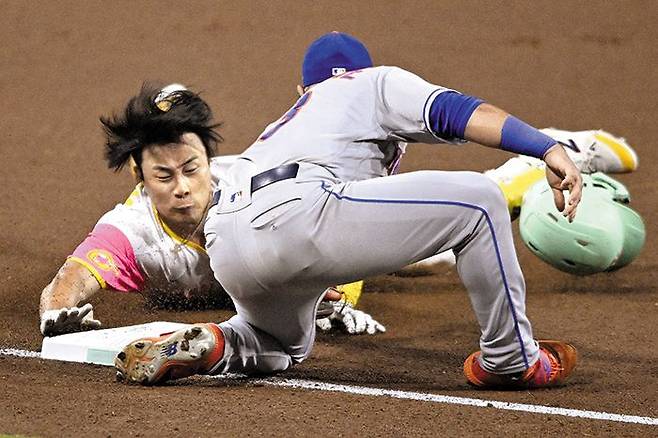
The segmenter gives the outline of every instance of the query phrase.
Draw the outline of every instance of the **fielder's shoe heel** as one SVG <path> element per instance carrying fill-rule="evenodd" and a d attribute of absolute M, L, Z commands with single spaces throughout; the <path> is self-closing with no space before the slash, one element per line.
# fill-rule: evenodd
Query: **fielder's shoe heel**
<path fill-rule="evenodd" d="M 509 374 L 496 374 L 483 369 L 479 362 L 480 351 L 471 354 L 464 363 L 464 374 L 469 384 L 483 389 L 508 388 L 543 388 L 557 386 L 563 384 L 575 368 L 577 361 L 577 353 L 575 347 L 567 343 L 548 340 L 539 340 L 540 354 L 539 360 L 523 373 Z"/>
<path fill-rule="evenodd" d="M 139 339 L 129 344 L 117 356 L 115 360 L 118 381 L 148 385 L 208 372 L 213 366 L 221 360 L 224 350 L 224 338 L 222 332 L 216 324 L 197 324 L 192 327 L 183 329 L 154 338 Z"/>

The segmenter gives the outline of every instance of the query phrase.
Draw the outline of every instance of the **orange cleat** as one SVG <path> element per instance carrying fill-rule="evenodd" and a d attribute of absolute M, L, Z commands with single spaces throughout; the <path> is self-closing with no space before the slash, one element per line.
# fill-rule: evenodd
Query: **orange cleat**
<path fill-rule="evenodd" d="M 464 373 L 469 384 L 484 389 L 492 389 L 515 388 L 521 389 L 532 388 L 543 388 L 557 386 L 563 384 L 575 367 L 577 362 L 577 351 L 571 344 L 549 340 L 539 340 L 540 353 L 539 360 L 524 372 L 512 374 L 497 374 L 489 372 L 482 368 L 478 360 L 480 351 L 471 354 L 464 363 Z"/>
<path fill-rule="evenodd" d="M 224 352 L 224 337 L 222 331 L 216 324 L 207 324 L 196 324 L 189 328 L 184 328 L 172 333 L 164 334 L 156 338 L 145 338 L 137 340 L 127 345 L 115 358 L 115 365 L 118 381 L 148 385 L 186 377 L 196 374 L 205 374 L 222 359 Z"/>

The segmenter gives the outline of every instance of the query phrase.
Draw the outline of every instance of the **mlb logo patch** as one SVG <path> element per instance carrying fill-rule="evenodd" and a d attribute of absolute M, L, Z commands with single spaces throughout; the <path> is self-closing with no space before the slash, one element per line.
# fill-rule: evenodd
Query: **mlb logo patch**
<path fill-rule="evenodd" d="M 240 200 L 242 196 L 242 191 L 237 191 L 239 192 L 234 192 L 230 197 L 230 202 L 233 203 Z"/>
<path fill-rule="evenodd" d="M 346 68 L 342 67 L 333 67 L 332 70 L 332 76 L 335 76 L 346 73 Z"/>
<path fill-rule="evenodd" d="M 251 189 L 244 187 L 239 188 L 237 187 L 232 187 L 222 191 L 222 195 L 217 209 L 215 214 L 222 214 L 236 212 L 250 205 L 251 203 Z"/>

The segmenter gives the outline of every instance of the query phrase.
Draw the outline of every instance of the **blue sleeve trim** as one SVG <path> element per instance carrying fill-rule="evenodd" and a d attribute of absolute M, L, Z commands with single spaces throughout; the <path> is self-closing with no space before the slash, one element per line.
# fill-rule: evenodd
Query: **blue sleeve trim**
<path fill-rule="evenodd" d="M 515 117 L 510 115 L 508 116 L 503 125 L 501 137 L 501 149 L 515 153 L 542 159 L 548 149 L 557 143 L 554 139 Z"/>
<path fill-rule="evenodd" d="M 472 114 L 479 105 L 483 103 L 483 100 L 472 96 L 464 95 L 454 91 L 446 91 L 437 95 L 432 103 L 429 114 L 429 127 L 435 135 L 445 138 L 459 138 L 463 139 L 466 126 Z"/>

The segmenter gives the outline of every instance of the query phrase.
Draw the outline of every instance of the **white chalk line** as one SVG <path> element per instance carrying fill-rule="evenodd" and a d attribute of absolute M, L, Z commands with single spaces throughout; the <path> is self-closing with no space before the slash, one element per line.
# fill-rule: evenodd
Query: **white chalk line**
<path fill-rule="evenodd" d="M 12 356 L 32 358 L 40 358 L 42 353 L 38 352 L 25 350 L 10 348 L 0 348 L 0 356 Z"/>
<path fill-rule="evenodd" d="M 617 414 L 602 412 L 552 407 L 548 406 L 516 403 L 480 399 L 450 396 L 436 394 L 402 391 L 376 388 L 336 384 L 314 381 L 280 378 L 262 379 L 262 383 L 269 384 L 267 385 L 328 391 L 371 396 L 379 396 L 420 401 L 492 408 L 504 410 L 553 415 L 557 415 L 589 419 L 652 425 L 658 425 L 658 418 Z"/>
<path fill-rule="evenodd" d="M 329 383 L 316 381 L 272 377 L 259 379 L 248 379 L 250 383 L 261 384 L 272 386 L 345 393 L 349 394 L 380 397 L 387 397 L 399 399 L 490 408 L 502 410 L 571 417 L 587 419 L 650 425 L 658 426 L 658 418 L 643 416 L 626 415 L 595 411 L 573 409 L 481 399 L 440 395 L 436 394 L 405 391 Z M 30 358 L 40 358 L 39 352 L 11 348 L 0 348 L 0 356 L 12 356 Z M 235 379 L 235 375 L 221 376 L 207 376 L 213 379 Z"/>

